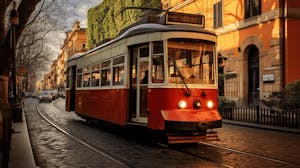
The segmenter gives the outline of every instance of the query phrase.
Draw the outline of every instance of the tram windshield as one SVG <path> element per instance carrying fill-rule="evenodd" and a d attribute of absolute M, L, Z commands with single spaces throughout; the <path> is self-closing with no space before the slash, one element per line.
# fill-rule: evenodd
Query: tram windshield
<path fill-rule="evenodd" d="M 206 41 L 201 40 L 189 39 L 168 39 L 168 83 L 178 83 L 183 80 L 188 84 L 214 84 L 215 73 L 214 62 L 214 43 Z"/>

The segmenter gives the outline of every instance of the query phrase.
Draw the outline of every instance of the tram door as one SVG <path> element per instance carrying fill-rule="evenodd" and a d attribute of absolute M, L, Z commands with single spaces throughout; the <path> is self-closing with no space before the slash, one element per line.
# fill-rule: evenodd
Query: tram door
<path fill-rule="evenodd" d="M 76 66 L 72 66 L 71 68 L 70 83 L 70 111 L 74 111 L 75 109 L 75 103 L 76 91 L 75 93 L 76 89 Z"/>
<path fill-rule="evenodd" d="M 132 56 L 131 67 L 131 84 L 130 105 L 130 117 L 132 122 L 147 123 L 147 119 L 148 113 L 147 109 L 148 103 L 147 95 L 148 91 L 149 71 L 149 47 L 150 46 L 146 45 L 144 46 L 134 47 L 131 51 Z"/>

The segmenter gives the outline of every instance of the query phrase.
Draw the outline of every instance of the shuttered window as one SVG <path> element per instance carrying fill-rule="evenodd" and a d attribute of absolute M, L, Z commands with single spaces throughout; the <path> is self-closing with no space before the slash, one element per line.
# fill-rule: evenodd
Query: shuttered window
<path fill-rule="evenodd" d="M 214 28 L 218 28 L 223 26 L 223 14 L 222 5 L 222 1 L 220 1 L 216 3 L 213 6 L 213 15 L 214 19 L 213 17 L 214 25 L 213 24 Z"/>
<path fill-rule="evenodd" d="M 244 15 L 245 19 L 250 18 L 254 16 L 260 15 L 261 11 L 261 4 L 260 0 L 244 0 L 244 13 L 245 11 Z"/>

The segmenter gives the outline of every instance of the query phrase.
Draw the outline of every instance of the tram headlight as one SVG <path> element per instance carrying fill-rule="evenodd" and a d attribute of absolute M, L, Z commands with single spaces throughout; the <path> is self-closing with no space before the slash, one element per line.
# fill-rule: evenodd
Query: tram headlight
<path fill-rule="evenodd" d="M 213 105 L 213 101 L 209 100 L 207 103 L 207 107 L 210 108 L 212 108 L 214 104 Z"/>
<path fill-rule="evenodd" d="M 199 99 L 197 99 L 193 101 L 193 105 L 194 109 L 200 109 L 201 107 L 201 103 Z"/>
<path fill-rule="evenodd" d="M 178 103 L 178 108 L 183 109 L 185 109 L 187 106 L 187 102 L 184 100 L 180 100 Z"/>

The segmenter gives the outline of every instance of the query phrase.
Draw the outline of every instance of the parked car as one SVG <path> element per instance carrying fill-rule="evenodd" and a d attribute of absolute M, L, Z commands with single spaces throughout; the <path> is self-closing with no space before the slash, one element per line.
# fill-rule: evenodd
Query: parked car
<path fill-rule="evenodd" d="M 59 94 L 58 92 L 59 97 L 65 98 L 65 91 L 59 91 Z"/>
<path fill-rule="evenodd" d="M 43 101 L 52 102 L 52 96 L 50 91 L 42 91 L 39 93 L 38 100 L 39 98 L 39 102 L 45 102 Z"/>
<path fill-rule="evenodd" d="M 32 95 L 33 98 L 38 98 L 38 92 L 33 92 Z"/>
<path fill-rule="evenodd" d="M 54 100 L 58 98 L 58 91 L 57 90 L 54 90 L 50 91 L 52 96 L 52 100 Z"/>
<path fill-rule="evenodd" d="M 24 92 L 23 95 L 24 98 L 31 98 L 32 96 L 33 95 L 29 92 Z"/>

